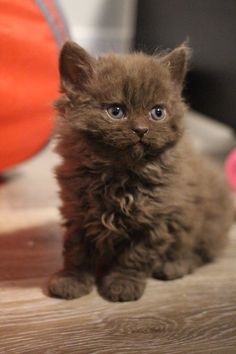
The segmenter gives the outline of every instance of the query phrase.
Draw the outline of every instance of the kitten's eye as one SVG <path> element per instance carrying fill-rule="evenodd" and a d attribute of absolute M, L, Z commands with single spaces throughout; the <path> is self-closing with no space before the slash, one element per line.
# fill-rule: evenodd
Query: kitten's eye
<path fill-rule="evenodd" d="M 109 106 L 106 110 L 109 116 L 114 119 L 121 119 L 125 117 L 125 113 L 124 109 L 121 105 L 117 104 L 112 104 L 114 105 Z"/>
<path fill-rule="evenodd" d="M 166 114 L 166 110 L 161 106 L 155 106 L 150 112 L 150 114 L 152 118 L 152 119 L 157 120 L 161 120 L 165 118 Z"/>

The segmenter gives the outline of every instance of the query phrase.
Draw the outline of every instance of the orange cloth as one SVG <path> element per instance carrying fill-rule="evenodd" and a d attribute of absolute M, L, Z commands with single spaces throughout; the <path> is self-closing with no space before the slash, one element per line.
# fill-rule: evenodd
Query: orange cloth
<path fill-rule="evenodd" d="M 35 1 L 28 0 L 20 1 L 22 0 L 0 1 L 0 19 L 1 23 L 0 36 L 0 45 L 1 49 L 0 62 L 0 96 L 1 100 L 0 109 L 0 172 L 5 170 L 25 159 L 31 156 L 45 144 L 49 137 L 53 127 L 53 112 L 52 103 L 57 95 L 58 89 L 58 77 L 57 64 L 58 48 L 52 32 L 42 12 Z"/>

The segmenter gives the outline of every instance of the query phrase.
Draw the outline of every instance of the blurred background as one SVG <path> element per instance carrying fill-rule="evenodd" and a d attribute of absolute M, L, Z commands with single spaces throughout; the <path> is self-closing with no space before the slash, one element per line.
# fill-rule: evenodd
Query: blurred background
<path fill-rule="evenodd" d="M 128 53 L 133 50 L 141 50 L 151 54 L 164 49 L 172 49 L 187 40 L 193 52 L 189 73 L 187 74 L 184 96 L 191 109 L 187 117 L 187 124 L 199 149 L 223 160 L 235 146 L 236 114 L 236 0 L 231 0 L 164 0 L 95 0 L 91 1 L 77 0 L 24 0 L 0 0 L 0 9 L 2 24 L 0 40 L 6 49 L 1 68 L 0 94 L 4 102 L 3 113 L 0 117 L 0 171 L 4 171 L 33 155 L 42 148 L 51 136 L 54 127 L 52 103 L 57 96 L 59 84 L 57 65 L 58 52 L 64 41 L 69 38 L 74 40 L 95 56 L 108 52 Z M 235 176 L 236 161 L 232 170 Z"/>
<path fill-rule="evenodd" d="M 229 246 L 221 260 L 185 280 L 171 284 L 150 283 L 146 299 L 139 304 L 131 306 L 131 312 L 127 313 L 128 305 L 112 305 L 113 311 L 109 304 L 93 295 L 71 303 L 47 297 L 46 286 L 49 276 L 62 267 L 62 233 L 58 189 L 53 172 L 61 157 L 53 152 L 54 145 L 53 136 L 55 124 L 53 102 L 59 95 L 58 54 L 63 43 L 70 38 L 76 41 L 88 51 L 96 56 L 106 52 L 128 53 L 134 49 L 152 53 L 159 49 L 172 49 L 187 39 L 194 51 L 184 93 L 191 109 L 186 114 L 187 128 L 197 149 L 214 158 L 223 172 L 223 166 L 232 188 L 236 191 L 236 151 L 235 147 L 236 111 L 236 0 L 25 0 L 0 0 L 0 167 L 0 297 L 1 302 L 0 325 L 0 353 L 100 353 L 122 352 L 122 338 L 127 352 L 154 353 L 160 348 L 165 353 L 181 352 L 186 353 L 235 353 L 235 273 L 236 227 L 232 229 Z M 175 304 L 177 298 L 184 298 L 173 308 L 171 303 Z M 158 300 L 152 299 L 153 293 L 158 294 Z M 88 351 L 90 341 L 95 349 Z M 115 349 L 116 341 L 121 351 Z"/>

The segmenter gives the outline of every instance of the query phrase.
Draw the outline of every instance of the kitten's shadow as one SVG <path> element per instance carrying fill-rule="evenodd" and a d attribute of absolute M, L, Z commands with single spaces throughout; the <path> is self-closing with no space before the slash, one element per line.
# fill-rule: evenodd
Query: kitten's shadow
<path fill-rule="evenodd" d="M 61 237 L 62 231 L 57 223 L 48 223 L 30 228 L 21 229 L 5 233 L 0 233 L 0 287 L 2 282 L 8 286 L 6 287 L 39 287 L 43 289 L 45 286 L 45 280 L 54 272 L 62 267 L 62 239 Z"/>

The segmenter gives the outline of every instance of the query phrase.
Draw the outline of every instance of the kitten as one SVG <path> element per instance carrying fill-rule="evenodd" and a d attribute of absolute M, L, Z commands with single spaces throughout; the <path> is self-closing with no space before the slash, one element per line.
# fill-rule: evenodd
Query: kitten
<path fill-rule="evenodd" d="M 152 276 L 164 280 L 176 279 L 190 273 L 197 267 L 214 259 L 225 245 L 227 233 L 232 221 L 232 205 L 227 187 L 219 172 L 207 161 L 193 151 L 185 133 L 184 118 L 185 106 L 181 94 L 189 53 L 188 48 L 183 45 L 169 53 L 157 56 L 150 56 L 140 53 L 125 55 L 106 55 L 96 59 L 92 57 L 83 49 L 73 42 L 66 42 L 60 54 L 61 97 L 56 104 L 59 115 L 59 132 L 57 150 L 64 160 L 56 171 L 61 190 L 62 207 L 61 212 L 65 222 L 64 259 L 64 269 L 53 276 L 49 283 L 50 293 L 55 296 L 69 299 L 76 298 L 89 293 L 95 283 L 101 296 L 112 301 L 129 301 L 139 299 L 144 291 L 147 277 Z"/>

